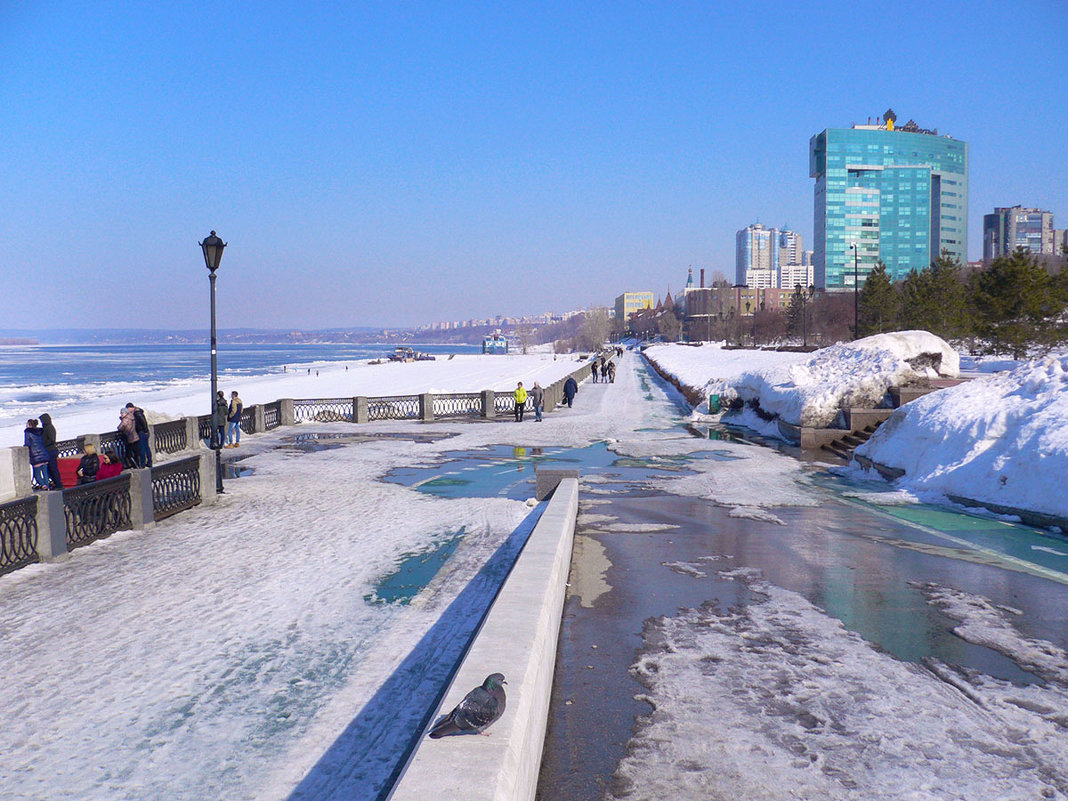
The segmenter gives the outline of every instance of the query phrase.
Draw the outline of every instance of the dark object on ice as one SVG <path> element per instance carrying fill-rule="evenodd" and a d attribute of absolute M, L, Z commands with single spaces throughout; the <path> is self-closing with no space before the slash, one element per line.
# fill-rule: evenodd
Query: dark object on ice
<path fill-rule="evenodd" d="M 429 736 L 435 739 L 454 734 L 473 733 L 480 733 L 493 723 L 503 714 L 506 704 L 506 698 L 503 686 L 506 682 L 503 673 L 493 673 L 486 678 L 482 685 L 471 690 L 452 711 L 438 720 L 431 730 Z"/>

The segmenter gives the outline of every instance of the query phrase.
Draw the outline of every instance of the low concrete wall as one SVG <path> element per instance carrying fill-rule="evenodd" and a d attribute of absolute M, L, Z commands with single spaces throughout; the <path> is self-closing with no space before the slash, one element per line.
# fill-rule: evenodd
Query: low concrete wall
<path fill-rule="evenodd" d="M 548 715 L 558 637 L 570 564 L 578 500 L 578 480 L 566 477 L 559 484 L 444 697 L 439 713 L 448 712 L 490 673 L 502 672 L 506 678 L 507 707 L 503 716 L 488 731 L 489 736 L 460 735 L 434 740 L 423 738 L 389 798 L 393 801 L 427 801 L 441 798 L 474 801 L 534 799 Z"/>

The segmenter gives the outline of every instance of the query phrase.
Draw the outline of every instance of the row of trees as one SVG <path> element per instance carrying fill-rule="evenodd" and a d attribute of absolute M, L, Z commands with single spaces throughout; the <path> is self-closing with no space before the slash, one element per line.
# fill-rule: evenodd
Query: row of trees
<path fill-rule="evenodd" d="M 859 298 L 859 336 L 897 330 L 924 329 L 950 340 L 967 341 L 972 349 L 992 353 L 1011 352 L 1015 358 L 1021 358 L 1031 349 L 1046 350 L 1068 339 L 1068 269 L 1051 273 L 1038 257 L 1019 248 L 1015 253 L 994 259 L 988 268 L 966 273 L 959 261 L 945 252 L 924 270 L 913 270 L 901 282 L 891 283 L 884 264 L 879 263 L 867 279 Z"/>

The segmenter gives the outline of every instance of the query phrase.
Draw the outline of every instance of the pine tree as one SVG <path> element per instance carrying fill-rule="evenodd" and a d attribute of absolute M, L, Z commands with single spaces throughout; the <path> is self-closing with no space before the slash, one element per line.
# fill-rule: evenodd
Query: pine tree
<path fill-rule="evenodd" d="M 996 258 L 988 269 L 974 275 L 970 287 L 971 302 L 979 317 L 977 328 L 979 334 L 987 339 L 986 351 L 992 353 L 1011 351 L 1014 358 L 1023 358 L 1031 346 L 1048 346 L 1064 339 L 1064 325 L 1058 321 L 1065 308 L 1065 299 L 1055 290 L 1054 281 L 1033 255 L 1019 247 L 1013 254 Z"/>
<path fill-rule="evenodd" d="M 966 289 L 962 274 L 962 264 L 948 251 L 944 251 L 930 266 L 930 277 L 926 288 L 931 294 L 929 301 L 924 304 L 931 317 L 929 330 L 945 339 L 956 339 L 967 335 L 971 328 L 966 299 Z"/>
<path fill-rule="evenodd" d="M 859 298 L 859 322 L 860 328 L 859 337 L 896 330 L 898 326 L 900 311 L 900 302 L 897 291 L 888 275 L 886 265 L 880 260 L 875 265 L 862 287 Z"/>

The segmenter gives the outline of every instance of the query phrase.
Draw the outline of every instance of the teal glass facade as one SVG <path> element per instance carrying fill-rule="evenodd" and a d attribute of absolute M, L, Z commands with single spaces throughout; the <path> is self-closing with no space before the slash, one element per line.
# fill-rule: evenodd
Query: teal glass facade
<path fill-rule="evenodd" d="M 888 129 L 880 126 L 859 126 L 847 129 L 827 129 L 810 139 L 810 176 L 816 179 L 814 194 L 814 269 L 816 286 L 830 290 L 854 288 L 854 254 L 850 244 L 857 243 L 859 281 L 861 286 L 878 259 L 884 261 L 893 280 L 903 279 L 911 269 L 923 269 L 944 250 L 966 263 L 967 256 L 968 143 L 945 136 Z"/>

